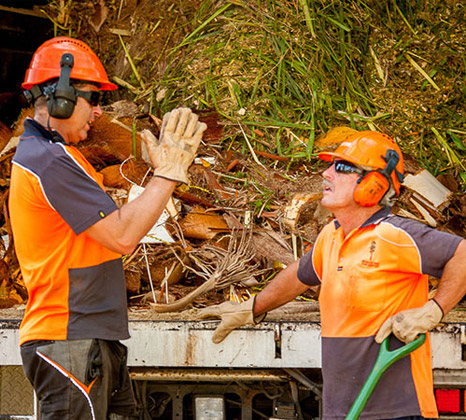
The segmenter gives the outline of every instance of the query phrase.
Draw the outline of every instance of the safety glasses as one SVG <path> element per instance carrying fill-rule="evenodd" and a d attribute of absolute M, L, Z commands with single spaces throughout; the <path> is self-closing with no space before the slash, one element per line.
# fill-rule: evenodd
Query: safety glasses
<path fill-rule="evenodd" d="M 347 161 L 341 160 L 335 160 L 333 163 L 336 172 L 342 174 L 347 174 L 356 173 L 360 175 L 364 174 L 364 170 L 361 169 L 356 166 L 352 163 Z"/>
<path fill-rule="evenodd" d="M 76 96 L 82 97 L 84 99 L 88 102 L 91 106 L 96 107 L 99 105 L 101 96 L 99 91 L 87 91 L 77 90 L 76 88 Z"/>

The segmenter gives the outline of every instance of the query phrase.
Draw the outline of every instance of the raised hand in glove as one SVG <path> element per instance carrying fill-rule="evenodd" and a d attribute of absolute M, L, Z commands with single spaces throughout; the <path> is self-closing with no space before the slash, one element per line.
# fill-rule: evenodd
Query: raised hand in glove
<path fill-rule="evenodd" d="M 202 137 L 203 133 L 207 127 L 205 123 L 199 123 L 197 115 L 192 112 L 189 108 L 178 108 L 169 112 L 164 115 L 160 134 L 160 140 L 158 143 L 155 136 L 148 130 L 143 130 L 141 136 L 144 141 L 151 160 L 155 168 L 154 175 L 179 182 L 188 183 L 187 171 L 193 160 Z"/>
<path fill-rule="evenodd" d="M 239 327 L 245 325 L 252 325 L 257 324 L 265 318 L 266 314 L 254 317 L 253 310 L 255 297 L 241 303 L 238 303 L 227 301 L 221 304 L 212 306 L 202 309 L 199 313 L 201 319 L 216 318 L 220 318 L 221 322 L 215 331 L 212 340 L 215 344 L 222 342 L 229 334 L 230 332 Z"/>
<path fill-rule="evenodd" d="M 442 309 L 435 300 L 429 300 L 424 306 L 417 308 L 402 311 L 386 320 L 379 330 L 375 338 L 375 341 L 380 344 L 392 333 L 400 340 L 406 343 L 413 341 L 419 334 L 428 332 L 436 326 L 441 320 L 444 314 Z"/>

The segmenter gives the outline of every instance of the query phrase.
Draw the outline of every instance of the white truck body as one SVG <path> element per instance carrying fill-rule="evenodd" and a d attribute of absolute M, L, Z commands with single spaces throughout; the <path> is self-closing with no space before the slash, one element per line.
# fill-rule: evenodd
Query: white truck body
<path fill-rule="evenodd" d="M 131 338 L 123 342 L 129 349 L 128 363 L 132 377 L 137 384 L 147 383 L 157 392 L 164 392 L 170 396 L 172 406 L 168 417 L 163 416 L 150 418 L 192 419 L 201 417 L 192 412 L 186 413 L 184 400 L 177 397 L 192 394 L 194 383 L 202 395 L 225 394 L 225 390 L 240 394 L 241 420 L 266 418 L 263 414 L 257 418 L 253 401 L 244 401 L 251 392 L 243 393 L 234 383 L 273 383 L 287 388 L 290 380 L 295 381 L 301 389 L 307 389 L 307 396 L 319 394 L 319 381 L 308 379 L 307 374 L 318 376 L 321 366 L 320 327 L 318 315 L 313 314 L 310 320 L 273 320 L 251 327 L 244 327 L 232 332 L 220 345 L 213 344 L 211 338 L 218 321 L 130 319 Z M 466 388 L 466 324 L 456 320 L 443 325 L 432 332 L 431 337 L 435 386 L 442 388 Z M 0 373 L 9 366 L 19 369 L 21 362 L 19 351 L 19 318 L 2 319 L 0 310 Z M 2 403 L 0 399 L 0 418 L 39 419 L 35 401 L 33 412 L 10 414 L 2 412 Z M 0 398 L 6 394 L 5 388 L 17 385 L 6 382 L 9 375 L 0 375 Z M 466 418 L 463 406 L 459 415 L 448 415 L 441 418 Z M 282 409 L 282 414 L 268 417 L 273 419 L 297 418 L 283 414 L 286 410 Z M 319 410 L 311 415 L 302 418 L 316 418 L 320 414 Z"/>

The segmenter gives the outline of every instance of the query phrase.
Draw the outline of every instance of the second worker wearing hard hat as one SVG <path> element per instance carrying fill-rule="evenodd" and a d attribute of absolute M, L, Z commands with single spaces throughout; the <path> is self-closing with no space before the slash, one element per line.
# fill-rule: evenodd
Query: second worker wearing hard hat
<path fill-rule="evenodd" d="M 325 226 L 318 236 L 311 251 L 279 273 L 265 288 L 252 299 L 240 304 L 228 302 L 202 310 L 201 314 L 203 318 L 220 317 L 222 321 L 212 337 L 215 343 L 223 341 L 231 331 L 242 325 L 260 322 L 267 312 L 288 302 L 305 291 L 308 287 L 321 285 L 319 297 L 321 317 L 323 395 L 323 420 L 336 420 L 345 418 L 369 374 L 378 355 L 380 343 L 393 332 L 397 341 L 410 342 L 420 333 L 427 333 L 438 324 L 446 313 L 454 307 L 466 292 L 466 241 L 457 236 L 435 230 L 419 222 L 393 215 L 390 211 L 393 200 L 400 192 L 400 186 L 403 180 L 403 159 L 399 147 L 389 136 L 373 131 L 356 132 L 346 138 L 334 152 L 321 153 L 319 157 L 331 164 L 323 173 L 323 197 L 320 203 L 334 214 L 335 220 Z M 388 369 L 377 386 L 360 417 L 367 420 L 404 418 L 417 419 L 438 417 L 433 391 L 430 343 L 428 333 L 426 343 L 417 350 Z M 428 299 L 428 275 L 441 279 L 434 299 Z"/>
<path fill-rule="evenodd" d="M 102 178 L 75 146 L 86 139 L 91 125 L 102 113 L 99 103 L 99 91 L 116 89 L 94 52 L 82 41 L 65 37 L 58 37 L 47 41 L 38 48 L 27 71 L 23 86 L 34 105 L 34 118 L 25 119 L 25 132 L 21 137 L 13 159 L 9 198 L 9 206 L 16 253 L 29 296 L 20 329 L 20 344 L 24 370 L 38 396 L 41 420 L 106 420 L 110 414 L 122 419 L 134 414 L 135 404 L 126 365 L 127 349 L 120 341 L 129 338 L 126 287 L 121 256 L 132 252 L 142 238 L 157 221 L 178 182 L 187 182 L 187 170 L 193 159 L 206 126 L 187 107 L 174 110 L 164 115 L 159 144 L 155 144 L 153 135 L 146 134 L 145 139 L 151 160 L 155 167 L 154 176 L 139 197 L 119 208 L 105 191 Z"/>

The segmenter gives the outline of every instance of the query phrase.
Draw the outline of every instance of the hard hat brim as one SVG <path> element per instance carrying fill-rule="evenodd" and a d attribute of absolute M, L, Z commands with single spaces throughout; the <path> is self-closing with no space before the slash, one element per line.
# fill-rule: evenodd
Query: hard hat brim
<path fill-rule="evenodd" d="M 337 158 L 359 165 L 359 164 L 356 159 L 352 158 L 350 155 L 346 155 L 342 153 L 330 152 L 323 152 L 318 155 L 319 159 L 329 162 L 332 162 Z"/>

